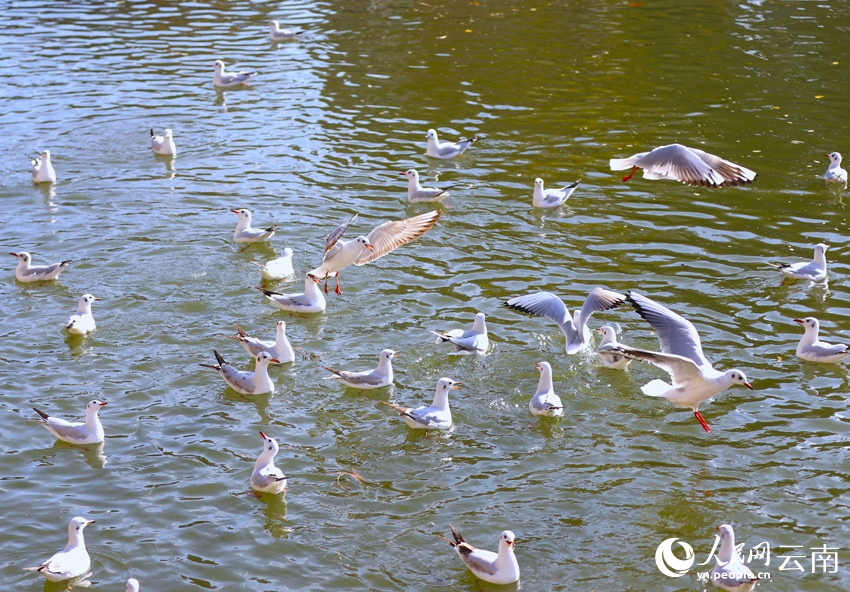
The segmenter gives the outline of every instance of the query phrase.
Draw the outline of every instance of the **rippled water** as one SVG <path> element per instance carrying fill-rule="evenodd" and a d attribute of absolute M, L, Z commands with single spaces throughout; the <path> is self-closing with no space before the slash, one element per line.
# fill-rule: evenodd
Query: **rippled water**
<path fill-rule="evenodd" d="M 691 542 L 701 563 L 710 549 L 716 525 L 730 521 L 748 549 L 756 544 L 839 547 L 839 569 L 835 574 L 780 572 L 776 547 L 762 590 L 848 590 L 848 428 L 846 367 L 801 365 L 792 354 L 800 333 L 792 318 L 817 315 L 827 336 L 846 341 L 849 327 L 846 205 L 823 188 L 824 152 L 847 149 L 846 42 L 850 12 L 844 4 L 748 2 L 437 2 L 14 2 L 0 14 L 4 146 L 0 170 L 4 249 L 32 251 L 37 263 L 75 259 L 59 282 L 41 286 L 16 284 L 10 257 L 0 287 L 5 309 L 0 346 L 3 551 L 0 572 L 4 590 L 62 590 L 23 570 L 63 546 L 68 519 L 79 514 L 98 520 L 85 532 L 94 563 L 91 590 L 119 590 L 131 574 L 148 590 L 343 590 L 484 589 L 435 535 L 456 524 L 473 544 L 494 549 L 501 529 L 515 531 L 524 590 L 703 590 L 694 577 L 668 579 L 655 567 L 655 547 L 669 536 Z M 503 308 L 505 298 L 538 289 L 552 290 L 575 308 L 594 285 L 649 294 L 695 321 L 712 362 L 746 371 L 756 390 L 730 389 L 702 409 L 714 433 L 705 435 L 688 410 L 642 396 L 638 387 L 663 373 L 636 362 L 625 374 L 603 369 L 592 352 L 568 357 L 556 326 Z M 408 205 L 401 171 L 412 167 L 454 189 L 438 225 L 423 238 L 372 265 L 343 272 L 344 297 L 331 297 L 325 315 L 287 317 L 250 288 L 260 280 L 252 259 L 267 259 L 292 246 L 299 275 L 319 263 L 325 233 L 353 212 L 361 213 L 354 232 L 428 208 Z M 674 141 L 702 147 L 760 172 L 752 187 L 714 191 L 638 178 L 624 185 L 606 161 Z M 270 396 L 239 396 L 197 363 L 211 363 L 213 347 L 241 366 L 250 361 L 236 344 L 221 338 L 235 321 L 250 332 L 269 337 L 282 318 L 300 359 L 272 371 L 278 390 Z M 441 375 L 464 382 L 452 400 L 456 428 L 446 435 L 413 434 L 380 399 L 418 405 L 430 398 Z M 32 405 L 64 417 L 79 417 L 88 399 L 104 398 L 105 445 L 88 450 L 55 442 L 33 419 Z M 320 363 L 354 369 L 371 367 L 384 346 L 400 350 L 394 389 L 359 394 L 324 380 Z M 246 495 L 249 475 L 260 446 L 259 429 L 282 442 L 277 464 L 292 478 L 286 500 Z M 486 312 L 494 351 L 485 358 L 449 357 L 426 331 L 468 324 L 478 310 Z M 805 260 L 821 240 L 830 243 L 830 284 L 781 286 L 767 259 Z M 527 414 L 538 360 L 549 360 L 567 410 L 561 421 L 540 421 Z M 258 225 L 280 224 L 273 242 L 241 251 L 232 243 L 233 207 L 250 207 Z M 478 133 L 485 137 L 460 159 L 435 162 L 424 157 L 424 132 L 431 126 L 447 138 Z M 582 179 L 567 208 L 543 214 L 530 209 L 531 183 L 539 175 L 550 185 Z M 85 291 L 96 295 L 97 332 L 83 340 L 66 338 L 60 326 Z M 621 323 L 625 342 L 655 350 L 658 339 L 628 306 L 592 319 Z M 261 71 L 251 88 L 216 92 L 211 84 L 213 60 Z M 31 185 L 24 152 L 51 149 L 59 181 L 54 190 Z M 180 152 L 172 163 L 150 153 L 149 128 L 173 128 Z M 269 19 L 307 31 L 296 41 L 272 45 L 266 36 Z M 298 290 L 300 279 L 272 288 Z"/>

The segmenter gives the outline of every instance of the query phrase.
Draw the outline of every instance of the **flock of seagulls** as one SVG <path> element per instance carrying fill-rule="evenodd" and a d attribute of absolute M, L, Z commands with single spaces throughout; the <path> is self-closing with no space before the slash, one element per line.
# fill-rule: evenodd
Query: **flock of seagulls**
<path fill-rule="evenodd" d="M 660 341 L 660 351 L 647 351 L 618 342 L 619 324 L 606 324 L 597 330 L 603 337 L 596 353 L 604 367 L 625 372 L 634 359 L 649 363 L 669 373 L 670 383 L 656 378 L 640 388 L 643 393 L 691 410 L 706 433 L 712 432 L 699 411 L 699 405 L 734 385 L 753 388 L 741 369 L 717 370 L 704 354 L 698 332 L 691 322 L 662 304 L 632 290 L 623 294 L 596 286 L 572 316 L 562 298 L 549 292 L 538 292 L 511 298 L 504 303 L 509 309 L 554 321 L 564 334 L 566 354 L 575 355 L 589 346 L 593 335 L 587 324 L 594 313 L 605 313 L 627 303 L 650 325 Z M 284 312 L 317 314 L 326 310 L 329 279 L 335 279 L 335 294 L 342 295 L 339 274 L 351 265 L 363 266 L 426 234 L 439 220 L 442 212 L 434 210 L 410 218 L 383 222 L 364 235 L 342 240 L 356 213 L 327 235 L 321 264 L 306 274 L 303 293 L 284 294 L 260 287 L 255 288 Z M 754 171 L 698 149 L 672 144 L 609 162 L 610 170 L 630 170 L 622 180 L 626 183 L 639 168 L 647 180 L 668 179 L 695 186 L 717 188 L 750 184 L 758 177 Z M 269 365 L 292 363 L 296 357 L 286 334 L 286 322 L 278 321 L 274 341 L 252 337 L 234 322 L 236 334 L 223 336 L 239 342 L 255 361 L 253 371 L 236 369 L 214 349 L 216 364 L 199 364 L 216 371 L 231 389 L 246 396 L 274 392 L 275 385 L 268 372 Z M 452 540 L 446 539 L 476 578 L 495 584 L 510 584 L 520 579 L 513 531 L 501 532 L 497 553 L 473 548 L 451 524 Z M 68 545 L 39 566 L 25 568 L 55 582 L 77 579 L 91 571 L 91 561 L 85 546 L 83 529 L 94 521 L 75 516 L 68 525 Z M 449 430 L 453 424 L 448 394 L 462 384 L 445 376 L 438 381 L 431 405 L 412 407 L 380 401 L 395 410 L 412 430 Z M 84 423 L 72 423 L 33 408 L 43 426 L 58 439 L 78 446 L 102 442 L 105 434 L 98 412 L 108 403 L 94 400 L 87 403 Z M 752 590 L 757 580 L 737 556 L 733 528 L 726 523 L 718 527 L 722 540 L 713 582 L 720 587 L 741 592 Z M 381 389 L 394 383 L 392 362 L 400 353 L 388 348 L 380 352 L 376 369 L 360 371 L 339 370 L 322 365 L 331 375 L 324 378 L 357 390 Z M 255 493 L 282 494 L 287 490 L 287 477 L 273 462 L 280 448 L 276 440 L 260 431 L 263 446 L 250 477 L 250 487 Z M 795 354 L 808 363 L 838 363 L 850 354 L 850 345 L 820 342 L 817 318 L 794 319 L 805 328 Z M 471 328 L 432 332 L 438 344 L 449 343 L 454 346 L 452 354 L 487 355 L 490 345 L 484 312 L 477 312 Z M 531 415 L 555 418 L 564 415 L 565 405 L 554 391 L 552 366 L 541 360 L 535 365 L 540 374 L 537 389 L 528 404 Z M 827 278 L 826 244 L 817 244 L 812 262 L 793 263 L 769 262 L 789 279 L 819 282 Z M 14 277 L 21 283 L 54 281 L 72 263 L 68 260 L 41 266 L 32 265 L 31 254 L 23 251 L 10 253 L 18 259 Z M 232 209 L 239 219 L 233 235 L 234 243 L 246 246 L 271 240 L 278 226 L 254 229 L 249 209 Z M 579 187 L 579 180 L 558 189 L 545 189 L 543 179 L 534 180 L 532 207 L 548 209 L 561 207 Z M 428 129 L 426 156 L 445 160 L 460 156 L 480 138 L 476 136 L 454 142 L 441 142 L 435 129 Z M 69 334 L 86 335 L 96 329 L 91 303 L 101 299 L 85 293 L 64 326 Z M 423 187 L 415 168 L 400 174 L 407 178 L 409 203 L 437 203 L 449 195 L 449 189 Z M 264 280 L 277 281 L 294 276 L 292 248 L 286 248 L 282 257 L 263 263 L 254 261 Z M 247 85 L 258 71 L 227 72 L 223 61 L 217 60 L 214 65 L 213 84 L 220 89 Z M 33 183 L 55 183 L 57 178 L 48 150 L 31 157 Z M 824 178 L 826 185 L 839 193 L 847 187 L 847 172 L 841 168 L 841 154 L 833 152 Z M 155 154 L 173 157 L 178 152 L 171 128 L 158 135 L 150 129 L 150 147 Z M 269 38 L 273 41 L 291 40 L 302 32 L 280 28 L 278 21 L 269 22 Z M 126 591 L 139 592 L 139 581 L 129 578 Z"/>

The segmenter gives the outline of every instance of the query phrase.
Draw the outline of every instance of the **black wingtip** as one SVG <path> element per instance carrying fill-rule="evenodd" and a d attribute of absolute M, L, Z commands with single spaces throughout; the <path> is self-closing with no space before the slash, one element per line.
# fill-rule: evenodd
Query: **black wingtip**
<path fill-rule="evenodd" d="M 150 136 L 153 137 L 155 136 L 155 134 L 152 128 L 150 130 Z"/>
<path fill-rule="evenodd" d="M 32 409 L 40 416 L 45 420 L 46 420 L 49 418 L 48 414 L 45 413 L 34 407 Z"/>
<path fill-rule="evenodd" d="M 215 351 L 214 349 L 214 354 L 219 365 L 223 365 L 227 363 L 226 362 L 216 349 Z"/>

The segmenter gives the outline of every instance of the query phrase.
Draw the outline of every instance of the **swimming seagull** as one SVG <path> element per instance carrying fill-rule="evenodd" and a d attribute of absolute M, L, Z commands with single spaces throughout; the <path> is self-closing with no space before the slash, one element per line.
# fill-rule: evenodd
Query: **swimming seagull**
<path fill-rule="evenodd" d="M 241 394 L 263 394 L 273 392 L 275 387 L 272 380 L 268 374 L 268 364 L 273 362 L 278 364 L 278 360 L 265 351 L 261 351 L 256 357 L 255 372 L 240 371 L 226 362 L 215 349 L 214 354 L 218 363 L 216 365 L 202 364 L 198 365 L 216 370 L 231 388 Z"/>
<path fill-rule="evenodd" d="M 460 389 L 460 383 L 444 377 L 438 381 L 436 390 L 432 405 L 419 407 L 415 409 L 381 401 L 381 403 L 389 406 L 398 411 L 410 428 L 417 429 L 431 429 L 448 430 L 452 424 L 452 420 L 448 397 L 450 389 Z"/>
<path fill-rule="evenodd" d="M 808 317 L 803 319 L 794 319 L 794 322 L 801 324 L 805 332 L 796 349 L 796 356 L 803 360 L 815 363 L 823 363 L 836 364 L 841 362 L 846 356 L 850 355 L 850 349 L 848 345 L 842 344 L 830 344 L 819 340 L 819 320 L 813 317 Z"/>
<path fill-rule="evenodd" d="M 575 310 L 572 319 L 567 308 L 559 297 L 549 292 L 538 292 L 510 299 L 505 303 L 509 308 L 532 315 L 545 317 L 556 322 L 566 337 L 566 354 L 574 354 L 585 348 L 589 343 L 591 335 L 587 323 L 594 312 L 600 312 L 612 309 L 623 303 L 627 298 L 623 295 L 600 287 L 596 287 L 587 296 L 580 310 Z"/>
<path fill-rule="evenodd" d="M 334 379 L 349 387 L 364 390 L 368 390 L 385 387 L 393 383 L 393 378 L 392 359 L 398 355 L 396 351 L 389 349 L 384 349 L 379 356 L 379 363 L 376 369 L 359 372 L 354 372 L 337 370 L 326 366 L 321 367 L 334 374 L 323 378 L 326 380 L 330 380 Z"/>
<path fill-rule="evenodd" d="M 744 373 L 736 368 L 722 372 L 715 369 L 703 353 L 699 335 L 692 323 L 660 304 L 631 290 L 627 295 L 627 299 L 634 307 L 637 313 L 652 326 L 660 341 L 662 352 L 653 352 L 634 348 L 620 344 L 610 350 L 634 359 L 651 363 L 668 372 L 673 380 L 671 385 L 657 378 L 643 386 L 641 390 L 645 395 L 666 398 L 674 404 L 692 409 L 696 418 L 707 433 L 711 433 L 710 428 L 698 410 L 699 403 L 705 402 L 736 383 L 753 390 Z"/>
<path fill-rule="evenodd" d="M 823 177 L 827 186 L 839 192 L 847 188 L 848 182 L 848 178 L 847 171 L 841 168 L 842 154 L 835 152 L 824 155 L 830 159 L 830 163 Z"/>
<path fill-rule="evenodd" d="M 473 143 L 478 139 L 477 135 L 469 139 L 462 139 L 457 142 L 440 142 L 436 130 L 430 128 L 426 134 L 427 144 L 426 155 L 437 158 L 444 159 L 452 158 L 461 154 Z"/>
<path fill-rule="evenodd" d="M 252 216 L 249 210 L 243 208 L 230 210 L 240 218 L 234 233 L 234 241 L 238 244 L 264 242 L 273 236 L 277 227 L 276 225 L 265 229 L 256 229 L 251 227 Z"/>
<path fill-rule="evenodd" d="M 749 183 L 756 179 L 757 173 L 741 166 L 698 149 L 687 147 L 676 143 L 656 148 L 649 152 L 640 153 L 625 159 L 610 159 L 609 163 L 611 170 L 633 170 L 621 180 L 628 181 L 639 168 L 643 170 L 643 177 L 650 180 L 665 179 L 675 180 L 689 185 L 710 187 L 714 188 L 741 185 Z"/>
<path fill-rule="evenodd" d="M 810 262 L 800 262 L 791 264 L 775 261 L 769 261 L 768 265 L 779 269 L 786 277 L 780 285 L 784 285 L 788 278 L 794 279 L 794 283 L 801 279 L 816 282 L 826 279 L 827 275 L 827 261 L 824 253 L 830 247 L 822 242 L 814 247 L 814 259 Z"/>
<path fill-rule="evenodd" d="M 318 285 L 321 281 L 307 274 L 305 281 L 305 289 L 303 293 L 294 293 L 284 294 L 276 292 L 260 287 L 254 287 L 261 292 L 279 308 L 284 311 L 306 313 L 318 313 L 324 311 L 326 307 L 326 300 L 321 290 Z"/>
<path fill-rule="evenodd" d="M 259 492 L 266 492 L 276 494 L 285 492 L 287 487 L 287 481 L 283 472 L 275 466 L 274 459 L 279 450 L 279 446 L 276 440 L 268 436 L 261 431 L 259 433 L 264 441 L 264 448 L 257 459 L 252 473 L 250 479 L 250 484 L 252 489 Z"/>
<path fill-rule="evenodd" d="M 86 406 L 86 418 L 85 423 L 73 423 L 48 415 L 33 406 L 33 410 L 42 418 L 39 422 L 58 439 L 73 444 L 80 445 L 98 443 L 104 441 L 104 431 L 98 413 L 107 403 L 92 399 Z"/>
<path fill-rule="evenodd" d="M 556 208 L 564 204 L 572 194 L 580 183 L 580 181 L 575 182 L 560 189 L 544 189 L 544 181 L 540 178 L 536 178 L 534 184 L 532 206 L 538 208 Z"/>
<path fill-rule="evenodd" d="M 214 76 L 214 86 L 222 88 L 227 88 L 240 85 L 249 86 L 248 80 L 259 72 L 255 71 L 251 72 L 246 71 L 234 72 L 225 72 L 225 66 L 224 62 L 220 60 L 216 60 L 213 65 L 215 69 Z"/>
<path fill-rule="evenodd" d="M 546 361 L 534 364 L 536 368 L 540 373 L 540 377 L 536 393 L 529 402 L 529 410 L 533 415 L 537 415 L 551 417 L 563 416 L 563 406 L 561 400 L 558 395 L 554 393 L 551 365 Z"/>
<path fill-rule="evenodd" d="M 68 267 L 72 260 L 68 260 L 56 263 L 50 265 L 38 266 L 31 265 L 31 255 L 27 252 L 12 252 L 11 255 L 19 259 L 15 272 L 15 276 L 17 280 L 23 283 L 27 283 L 39 281 L 48 281 L 56 279 L 61 272 Z"/>
<path fill-rule="evenodd" d="M 91 566 L 91 561 L 85 546 L 83 530 L 86 526 L 95 522 L 94 520 L 88 520 L 82 517 L 75 517 L 70 522 L 68 529 L 68 544 L 63 550 L 56 553 L 49 559 L 36 567 L 28 567 L 23 569 L 41 573 L 48 581 L 59 582 L 82 576 L 88 572 Z"/>
<path fill-rule="evenodd" d="M 44 150 L 40 155 L 28 156 L 31 161 L 32 168 L 31 173 L 33 183 L 42 183 L 47 182 L 52 183 L 56 183 L 56 174 L 51 162 L 50 150 Z"/>
<path fill-rule="evenodd" d="M 292 263 L 293 250 L 288 247 L 284 249 L 284 255 L 278 258 L 269 261 L 264 264 L 259 262 L 253 261 L 249 262 L 260 267 L 261 277 L 267 280 L 274 281 L 281 280 L 293 275 L 294 271 Z"/>
<path fill-rule="evenodd" d="M 277 20 L 273 20 L 268 23 L 269 31 L 269 38 L 273 41 L 281 41 L 295 38 L 298 35 L 302 34 L 304 31 L 294 31 L 290 29 L 281 29 Z"/>
<path fill-rule="evenodd" d="M 627 369 L 633 359 L 611 352 L 610 350 L 620 345 L 617 340 L 617 328 L 613 325 L 606 325 L 596 330 L 598 334 L 602 334 L 603 337 L 597 352 L 599 358 L 605 367 L 613 369 L 622 370 Z"/>
<path fill-rule="evenodd" d="M 133 578 L 129 578 L 126 584 L 125 592 L 139 592 L 139 581 Z"/>
<path fill-rule="evenodd" d="M 711 580 L 714 586 L 732 592 L 749 592 L 753 590 L 758 579 L 748 567 L 744 565 L 738 555 L 735 545 L 734 531 L 731 525 L 725 524 L 717 527 L 721 538 L 721 544 L 716 559 L 716 564 L 711 573 Z"/>
<path fill-rule="evenodd" d="M 502 532 L 500 536 L 498 553 L 477 549 L 470 545 L 453 525 L 449 525 L 455 541 L 452 541 L 439 535 L 438 537 L 450 543 L 470 571 L 477 577 L 487 582 L 501 585 L 514 583 L 519 580 L 520 574 L 519 566 L 514 553 L 515 536 L 513 532 L 508 530 Z"/>
<path fill-rule="evenodd" d="M 410 169 L 400 174 L 408 179 L 408 201 L 411 203 L 419 203 L 438 202 L 449 195 L 448 189 L 427 188 L 420 185 L 419 174 L 415 169 Z"/>
<path fill-rule="evenodd" d="M 280 363 L 288 363 L 294 361 L 294 351 L 285 333 L 286 325 L 285 321 L 278 321 L 276 331 L 276 336 L 274 341 L 264 341 L 249 335 L 234 322 L 233 325 L 238 333 L 236 336 L 228 335 L 223 335 L 226 338 L 239 341 L 250 355 L 255 358 L 259 353 L 264 351 L 268 353 Z"/>
<path fill-rule="evenodd" d="M 152 128 L 150 131 L 150 141 L 152 149 L 155 153 L 161 155 L 172 156 L 177 154 L 177 149 L 173 137 L 172 129 L 165 129 L 163 136 L 156 135 Z"/>
<path fill-rule="evenodd" d="M 468 354 L 473 353 L 481 355 L 485 354 L 489 346 L 489 339 L 485 321 L 485 315 L 481 312 L 477 312 L 472 328 L 471 330 L 454 329 L 444 333 L 440 333 L 435 331 L 429 331 L 437 337 L 436 343 L 440 343 L 451 342 L 455 347 L 453 354 Z"/>
<path fill-rule="evenodd" d="M 83 335 L 92 331 L 97 327 L 91 311 L 91 306 L 92 302 L 102 300 L 89 294 L 85 294 L 78 300 L 78 305 L 77 312 L 69 317 L 64 326 L 68 333 L 76 335 Z"/>
<path fill-rule="evenodd" d="M 350 264 L 361 266 L 371 262 L 420 237 L 436 223 L 441 214 L 437 209 L 408 219 L 384 222 L 373 229 L 368 235 L 347 241 L 340 240 L 348 226 L 357 217 L 357 213 L 329 234 L 326 239 L 326 245 L 321 266 L 309 272 L 309 275 L 321 280 L 325 279 L 325 294 L 328 290 L 327 283 L 329 277 L 336 277 L 336 294 L 340 296 L 339 273 Z"/>

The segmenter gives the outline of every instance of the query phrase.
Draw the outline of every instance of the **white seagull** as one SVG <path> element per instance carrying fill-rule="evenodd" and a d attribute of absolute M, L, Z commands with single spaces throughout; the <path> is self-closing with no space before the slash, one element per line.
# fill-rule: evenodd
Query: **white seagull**
<path fill-rule="evenodd" d="M 260 262 L 253 261 L 249 262 L 256 265 L 260 268 L 261 275 L 264 280 L 276 281 L 284 279 L 293 275 L 294 271 L 292 262 L 293 250 L 288 247 L 284 249 L 284 255 L 278 258 L 269 261 L 264 264 Z"/>
<path fill-rule="evenodd" d="M 489 339 L 485 321 L 485 314 L 479 311 L 476 315 L 472 328 L 470 330 L 454 329 L 444 333 L 440 333 L 435 331 L 429 331 L 437 337 L 436 343 L 441 343 L 450 342 L 456 346 L 452 354 L 468 354 L 472 353 L 482 355 L 487 352 L 489 345 Z"/>
<path fill-rule="evenodd" d="M 239 341 L 250 355 L 255 358 L 259 353 L 264 351 L 268 353 L 280 363 L 288 363 L 294 361 L 294 351 L 285 333 L 286 325 L 285 321 L 278 321 L 276 331 L 276 336 L 274 341 L 265 341 L 248 335 L 238 324 L 232 323 L 238 333 L 236 336 L 228 335 L 223 335 L 226 338 Z"/>
<path fill-rule="evenodd" d="M 249 86 L 249 79 L 258 73 L 257 71 L 250 72 L 246 71 L 234 72 L 225 72 L 225 66 L 224 62 L 220 60 L 216 60 L 213 65 L 215 69 L 214 76 L 214 86 L 222 88 L 227 88 L 242 85 Z"/>
<path fill-rule="evenodd" d="M 794 322 L 801 324 L 805 332 L 796 349 L 796 356 L 800 359 L 814 363 L 821 363 L 836 364 L 841 362 L 846 356 L 850 355 L 850 350 L 846 344 L 830 344 L 819 340 L 819 320 L 813 317 L 808 317 L 803 319 L 794 319 Z"/>
<path fill-rule="evenodd" d="M 252 473 L 250 479 L 250 484 L 252 489 L 259 492 L 266 492 L 276 494 L 285 492 L 287 488 L 287 481 L 283 472 L 275 466 L 274 459 L 279 450 L 279 446 L 276 440 L 268 436 L 261 431 L 259 433 L 264 441 L 264 448 L 257 459 Z"/>
<path fill-rule="evenodd" d="M 384 349 L 379 356 L 379 363 L 376 369 L 359 372 L 342 371 L 325 366 L 321 367 L 334 374 L 333 376 L 324 377 L 325 380 L 336 380 L 349 387 L 357 389 L 366 390 L 381 388 L 389 385 L 393 383 L 393 378 L 392 359 L 398 355 L 396 351 L 389 349 Z"/>
<path fill-rule="evenodd" d="M 152 149 L 156 154 L 168 156 L 173 156 L 177 154 L 177 149 L 173 137 L 172 129 L 165 129 L 163 136 L 156 135 L 152 128 L 150 131 L 150 141 Z"/>
<path fill-rule="evenodd" d="M 610 159 L 609 163 L 611 170 L 633 170 L 621 180 L 628 181 L 639 168 L 643 170 L 643 177 L 650 180 L 663 179 L 675 180 L 693 186 L 702 186 L 715 188 L 741 185 L 750 183 L 757 177 L 757 173 L 741 166 L 701 150 L 677 144 L 672 144 L 656 148 L 649 152 L 640 153 L 625 159 Z"/>
<path fill-rule="evenodd" d="M 216 370 L 231 388 L 241 394 L 266 394 L 274 391 L 275 386 L 268 374 L 268 365 L 273 362 L 278 363 L 277 359 L 273 358 L 268 352 L 262 351 L 256 356 L 255 372 L 240 371 L 226 362 L 218 352 L 214 349 L 217 365 L 201 364 L 199 365 Z"/>
<path fill-rule="evenodd" d="M 336 277 L 336 294 L 340 296 L 339 273 L 350 264 L 361 266 L 371 262 L 420 237 L 436 223 L 441 214 L 437 209 L 430 212 L 402 220 L 384 222 L 373 229 L 368 235 L 347 241 L 340 240 L 348 226 L 357 217 L 356 213 L 345 223 L 338 227 L 326 237 L 326 245 L 321 266 L 309 272 L 309 275 L 321 280 L 325 280 L 325 293 L 328 291 L 327 282 L 330 277 Z"/>
<path fill-rule="evenodd" d="M 468 139 L 462 139 L 457 142 L 440 142 L 436 130 L 430 128 L 426 134 L 427 144 L 426 155 L 437 158 L 444 159 L 452 158 L 461 154 L 473 143 L 478 139 L 478 135 Z"/>
<path fill-rule="evenodd" d="M 564 204 L 569 198 L 581 182 L 579 180 L 560 189 L 544 189 L 544 182 L 541 178 L 537 178 L 534 183 L 534 187 L 532 199 L 532 206 L 538 208 L 556 208 Z"/>
<path fill-rule="evenodd" d="M 399 173 L 408 179 L 408 201 L 411 203 L 421 203 L 438 202 L 449 195 L 448 189 L 427 188 L 420 185 L 419 174 L 415 169 L 410 169 L 405 172 Z"/>
<path fill-rule="evenodd" d="M 304 31 L 294 31 L 290 29 L 281 29 L 277 20 L 273 20 L 268 23 L 269 31 L 269 38 L 273 41 L 281 41 L 295 38 L 298 35 L 302 34 Z"/>
<path fill-rule="evenodd" d="M 32 167 L 31 174 L 33 183 L 56 183 L 56 174 L 51 162 L 51 155 L 49 150 L 45 150 L 39 155 L 29 156 Z"/>
<path fill-rule="evenodd" d="M 72 423 L 49 415 L 33 406 L 33 410 L 42 418 L 39 422 L 58 439 L 72 444 L 81 445 L 98 443 L 104 441 L 104 431 L 98 413 L 108 403 L 95 400 L 87 403 L 86 412 L 86 419 L 84 423 Z"/>
<path fill-rule="evenodd" d="M 455 540 L 453 541 L 439 535 L 438 537 L 450 543 L 469 570 L 477 577 L 487 582 L 501 585 L 514 583 L 520 579 L 520 569 L 514 553 L 515 536 L 512 531 L 503 531 L 500 536 L 498 553 L 477 549 L 470 545 L 453 525 L 450 525 L 451 531 Z"/>
<path fill-rule="evenodd" d="M 57 582 L 69 580 L 86 574 L 91 566 L 91 561 L 85 546 L 83 530 L 86 526 L 95 522 L 94 520 L 88 520 L 82 517 L 74 517 L 68 525 L 68 544 L 63 550 L 56 553 L 49 559 L 36 567 L 28 567 L 23 569 L 41 573 L 48 581 Z"/>
<path fill-rule="evenodd" d="M 389 406 L 398 411 L 410 428 L 417 429 L 431 429 L 448 430 L 452 424 L 452 420 L 448 397 L 450 389 L 460 389 L 460 383 L 444 377 L 438 381 L 436 390 L 432 405 L 419 407 L 415 409 L 381 401 L 381 403 Z"/>
<path fill-rule="evenodd" d="M 303 293 L 296 293 L 284 294 L 276 292 L 260 287 L 254 287 L 262 293 L 279 308 L 284 311 L 306 313 L 318 313 L 324 311 L 326 307 L 326 300 L 321 290 L 318 286 L 320 280 L 307 274 L 305 281 L 305 289 Z"/>
<path fill-rule="evenodd" d="M 790 278 L 796 281 L 801 279 L 816 282 L 826 279 L 827 275 L 827 261 L 824 253 L 830 247 L 822 242 L 814 247 L 814 257 L 812 262 L 800 262 L 791 264 L 775 261 L 769 261 L 768 265 L 779 269 L 786 277 L 780 285 L 782 285 Z"/>
<path fill-rule="evenodd" d="M 139 592 L 139 581 L 133 578 L 129 578 L 126 584 L 125 592 Z"/>
<path fill-rule="evenodd" d="M 720 533 L 721 541 L 720 548 L 716 557 L 716 564 L 711 573 L 711 580 L 714 586 L 731 592 L 749 592 L 753 590 L 758 579 L 748 567 L 742 563 L 735 548 L 735 539 L 732 525 L 725 524 L 717 527 Z"/>
<path fill-rule="evenodd" d="M 240 218 L 234 233 L 234 241 L 238 244 L 264 242 L 273 236 L 277 227 L 276 225 L 265 229 L 256 229 L 251 226 L 252 216 L 249 210 L 243 208 L 241 209 L 232 209 L 231 212 L 235 213 Z"/>
<path fill-rule="evenodd" d="M 566 354 L 574 354 L 582 350 L 589 344 L 591 335 L 587 323 L 594 312 L 600 312 L 612 309 L 623 303 L 627 299 L 624 295 L 604 289 L 596 286 L 587 296 L 580 310 L 576 310 L 572 317 L 563 301 L 557 296 L 548 292 L 538 292 L 510 299 L 505 303 L 509 308 L 532 315 L 545 317 L 556 322 L 566 337 Z"/>
<path fill-rule="evenodd" d="M 78 300 L 78 305 L 77 312 L 69 317 L 64 326 L 68 333 L 76 335 L 83 335 L 92 331 L 97 327 L 91 311 L 91 306 L 92 302 L 102 300 L 89 294 L 85 294 Z"/>
<path fill-rule="evenodd" d="M 828 168 L 823 176 L 827 187 L 831 188 L 840 192 L 848 187 L 848 178 L 847 171 L 841 168 L 842 155 L 836 151 L 829 154 L 824 154 L 831 160 Z"/>
<path fill-rule="evenodd" d="M 68 260 L 48 265 L 35 266 L 31 264 L 31 255 L 27 252 L 9 253 L 19 259 L 15 272 L 15 276 L 17 280 L 23 283 L 29 283 L 39 281 L 48 281 L 56 279 L 62 271 L 68 267 L 72 260 Z"/>
<path fill-rule="evenodd" d="M 536 393 L 529 402 L 529 410 L 533 415 L 537 415 L 551 417 L 563 416 L 563 405 L 558 395 L 554 393 L 551 365 L 547 362 L 543 361 L 535 364 L 536 369 L 540 372 L 540 377 Z"/>
<path fill-rule="evenodd" d="M 612 325 L 606 325 L 596 330 L 603 336 L 597 352 L 599 358 L 605 367 L 613 369 L 622 370 L 627 369 L 633 359 L 608 351 L 620 345 L 617 339 L 617 328 Z"/>
<path fill-rule="evenodd" d="M 671 385 L 660 379 L 653 380 L 642 387 L 642 391 L 645 395 L 665 398 L 677 405 L 691 409 L 705 431 L 711 433 L 710 428 L 698 410 L 699 404 L 710 399 L 735 384 L 739 384 L 753 390 L 744 373 L 736 368 L 722 372 L 715 369 L 703 353 L 699 335 L 692 323 L 664 306 L 631 290 L 626 297 L 639 315 L 651 325 L 660 340 L 662 353 L 633 348 L 621 344 L 611 350 L 622 355 L 651 363 L 668 372 L 673 380 Z"/>

